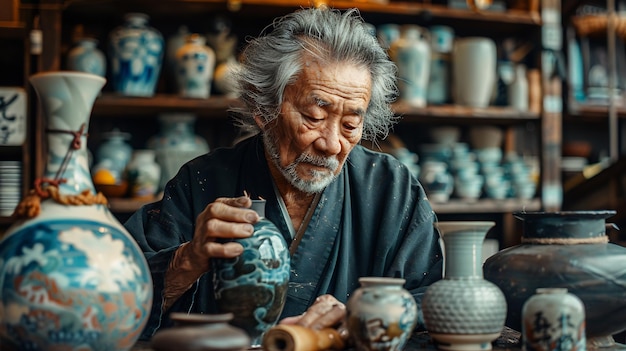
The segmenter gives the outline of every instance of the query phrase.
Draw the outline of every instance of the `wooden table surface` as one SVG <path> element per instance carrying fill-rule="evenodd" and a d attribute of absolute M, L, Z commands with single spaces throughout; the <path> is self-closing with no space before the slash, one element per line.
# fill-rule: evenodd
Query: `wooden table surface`
<path fill-rule="evenodd" d="M 493 342 L 494 350 L 509 351 L 519 351 L 520 347 L 519 343 L 520 337 L 520 333 L 507 327 L 505 327 L 499 338 Z M 427 332 L 416 332 L 411 338 L 405 347 L 405 351 L 420 351 L 418 350 L 431 351 L 436 350 L 435 346 Z M 146 341 L 139 341 L 130 351 L 156 351 L 150 346 L 150 342 Z M 181 349 L 182 350 L 171 350 L 174 351 L 186 351 Z"/>

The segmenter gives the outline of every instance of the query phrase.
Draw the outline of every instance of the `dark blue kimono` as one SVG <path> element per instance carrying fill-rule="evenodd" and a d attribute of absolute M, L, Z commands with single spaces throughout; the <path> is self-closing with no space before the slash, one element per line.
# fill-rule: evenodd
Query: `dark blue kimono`
<path fill-rule="evenodd" d="M 291 274 L 287 299 L 282 317 L 301 314 L 312 304 L 317 296 L 328 293 L 344 303 L 359 285 L 358 278 L 365 276 L 400 277 L 406 279 L 405 287 L 411 292 L 419 303 L 426 287 L 442 277 L 442 257 L 438 235 L 433 226 L 435 216 L 422 187 L 406 167 L 390 155 L 374 152 L 357 144 L 350 154 L 338 178 L 325 189 L 296 251 L 291 260 Z M 143 339 L 150 338 L 159 327 L 170 325 L 166 314 L 172 311 L 203 313 L 217 313 L 214 302 L 211 271 L 205 274 L 167 311 L 161 311 L 165 273 L 174 252 L 180 244 L 190 241 L 194 232 L 195 218 L 207 205 L 219 197 L 238 197 L 247 192 L 253 198 L 261 197 L 267 200 L 266 217 L 276 224 L 290 244 L 289 227 L 282 214 L 264 154 L 261 136 L 256 136 L 241 142 L 232 148 L 222 148 L 188 162 L 167 185 L 162 200 L 145 206 L 132 216 L 125 225 L 138 242 L 149 263 L 154 283 L 154 302 L 151 316 L 143 334 Z M 417 327 L 424 328 L 423 321 Z"/>

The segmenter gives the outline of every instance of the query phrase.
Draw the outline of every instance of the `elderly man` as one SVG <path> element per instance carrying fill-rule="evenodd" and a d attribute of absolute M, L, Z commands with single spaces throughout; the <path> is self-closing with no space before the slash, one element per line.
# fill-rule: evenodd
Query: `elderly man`
<path fill-rule="evenodd" d="M 172 311 L 217 313 L 212 291 L 211 258 L 236 258 L 242 251 L 241 244 L 223 239 L 249 237 L 259 216 L 250 208 L 251 200 L 244 193 L 267 199 L 266 216 L 280 228 L 292 250 L 290 280 L 282 323 L 294 323 L 317 328 L 337 325 L 345 316 L 344 302 L 358 286 L 358 278 L 365 276 L 401 277 L 407 280 L 405 286 L 419 302 L 425 289 L 442 276 L 442 257 L 437 234 L 433 227 L 435 216 L 422 187 L 406 167 L 389 155 L 371 151 L 358 144 L 362 141 L 386 137 L 395 119 L 390 105 L 397 96 L 394 65 L 363 23 L 356 10 L 344 11 L 321 8 L 299 10 L 276 21 L 273 30 L 250 42 L 242 54 L 242 67 L 237 76 L 242 107 L 236 109 L 241 127 L 254 135 L 229 148 L 222 148 L 188 162 L 167 185 L 162 200 L 143 207 L 125 224 L 143 250 L 150 265 L 154 283 L 154 307 L 143 337 L 149 337 L 161 326 L 168 325 L 167 314 Z"/>

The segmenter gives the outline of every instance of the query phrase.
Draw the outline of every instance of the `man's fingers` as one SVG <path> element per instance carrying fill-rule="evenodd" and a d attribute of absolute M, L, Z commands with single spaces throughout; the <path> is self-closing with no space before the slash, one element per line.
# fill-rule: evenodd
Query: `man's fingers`
<path fill-rule="evenodd" d="M 217 201 L 210 204 L 205 208 L 204 218 L 209 220 L 215 218 L 230 222 L 247 223 L 253 224 L 259 220 L 258 214 L 253 210 L 239 206 L 233 206 L 232 204 L 238 201 L 235 199 L 224 199 L 221 201 Z"/>
<path fill-rule="evenodd" d="M 319 330 L 324 328 L 333 327 L 337 325 L 342 322 L 346 313 L 344 304 L 335 304 L 331 306 L 331 309 L 321 315 L 311 323 L 310 328 Z"/>
<path fill-rule="evenodd" d="M 209 257 L 216 258 L 233 258 L 239 256 L 243 251 L 243 247 L 240 243 L 234 242 L 228 242 L 223 244 L 215 242 L 208 242 L 205 246 L 206 251 Z"/>

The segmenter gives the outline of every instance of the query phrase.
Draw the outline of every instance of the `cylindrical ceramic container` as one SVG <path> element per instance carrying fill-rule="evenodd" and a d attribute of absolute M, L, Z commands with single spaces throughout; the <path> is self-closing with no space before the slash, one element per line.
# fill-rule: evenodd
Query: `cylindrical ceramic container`
<path fill-rule="evenodd" d="M 522 312 L 522 351 L 544 351 L 548 350 L 561 351 L 586 351 L 585 312 L 583 303 L 579 298 L 568 292 L 566 288 L 537 288 L 535 294 L 525 302 Z"/>
<path fill-rule="evenodd" d="M 362 351 L 398 351 L 402 350 L 409 338 L 416 324 L 418 316 L 417 305 L 412 295 L 403 287 L 405 279 L 382 277 L 363 277 L 359 279 L 361 285 L 350 297 L 346 305 L 347 313 L 347 327 L 357 350 Z"/>
<path fill-rule="evenodd" d="M 491 96 L 496 82 L 496 63 L 497 55 L 495 42 L 492 39 L 484 37 L 468 37 L 464 38 L 456 39 L 452 52 L 453 80 L 453 100 L 456 104 L 474 107 L 485 107 L 489 105 Z"/>

